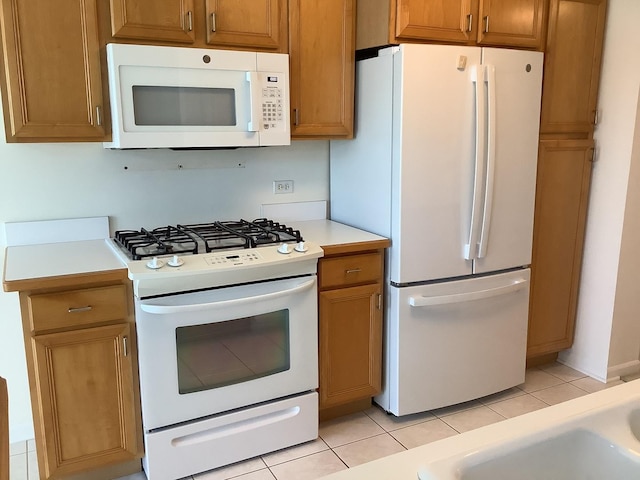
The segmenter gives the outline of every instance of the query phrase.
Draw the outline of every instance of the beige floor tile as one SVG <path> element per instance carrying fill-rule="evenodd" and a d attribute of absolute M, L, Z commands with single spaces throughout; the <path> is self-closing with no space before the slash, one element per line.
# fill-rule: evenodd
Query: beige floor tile
<path fill-rule="evenodd" d="M 519 388 L 515 387 L 496 393 L 492 395 L 486 396 L 479 399 L 480 403 L 487 405 L 505 400 L 519 396 L 525 395 L 525 392 Z"/>
<path fill-rule="evenodd" d="M 579 388 L 568 383 L 563 383 L 563 384 L 551 387 L 543 390 L 538 390 L 530 394 L 550 405 L 556 404 L 576 398 L 587 394 L 587 392 Z"/>
<path fill-rule="evenodd" d="M 593 393 L 599 391 L 609 388 L 613 386 L 619 385 L 625 383 L 621 380 L 617 380 L 612 382 L 605 383 L 590 377 L 585 377 L 580 379 L 569 382 L 573 385 L 589 393 Z"/>
<path fill-rule="evenodd" d="M 233 464 L 213 470 L 194 475 L 193 478 L 199 480 L 225 480 L 266 468 L 266 465 L 260 457 L 251 459 Z"/>
<path fill-rule="evenodd" d="M 504 420 L 505 418 L 489 408 L 485 406 L 471 409 L 451 415 L 442 418 L 442 420 L 457 431 L 461 433 L 494 423 Z"/>
<path fill-rule="evenodd" d="M 402 444 L 405 448 L 409 449 L 455 435 L 459 433 L 442 420 L 437 418 L 428 421 L 390 432 L 391 435 Z"/>
<path fill-rule="evenodd" d="M 483 404 L 479 401 L 475 400 L 470 401 L 442 408 L 430 411 L 434 415 L 440 418 L 458 413 L 481 406 Z"/>
<path fill-rule="evenodd" d="M 388 432 L 436 418 L 433 414 L 429 412 L 415 414 L 398 417 L 387 413 L 381 408 L 374 406 L 364 412 L 386 431 Z"/>
<path fill-rule="evenodd" d="M 529 394 L 525 394 L 519 396 L 507 399 L 499 402 L 491 403 L 488 407 L 504 417 L 511 418 L 544 408 L 548 406 L 545 402 Z"/>
<path fill-rule="evenodd" d="M 262 456 L 263 461 L 265 462 L 267 466 L 272 466 L 306 456 L 315 453 L 330 449 L 322 439 L 318 438 L 316 440 L 284 449 Z"/>
<path fill-rule="evenodd" d="M 28 480 L 28 471 L 27 467 L 28 461 L 26 452 L 21 454 L 11 455 L 9 463 L 10 463 L 10 480 Z"/>
<path fill-rule="evenodd" d="M 406 449 L 388 433 L 355 442 L 335 448 L 334 451 L 338 456 L 348 467 L 352 467 L 390 455 L 400 452 Z"/>
<path fill-rule="evenodd" d="M 384 433 L 383 429 L 362 411 L 354 414 L 338 418 L 321 423 L 319 429 L 320 437 L 332 448 L 349 443 Z"/>
<path fill-rule="evenodd" d="M 541 370 L 552 375 L 557 377 L 566 382 L 571 382 L 571 381 L 586 377 L 586 375 L 578 371 L 560 363 L 556 362 L 547 366 L 540 367 Z"/>
<path fill-rule="evenodd" d="M 277 480 L 314 480 L 326 475 L 347 469 L 346 465 L 339 459 L 333 451 L 327 450 L 288 462 L 274 466 L 270 468 Z"/>
<path fill-rule="evenodd" d="M 561 379 L 557 377 L 538 369 L 528 369 L 525 374 L 525 383 L 517 387 L 528 393 L 529 393 L 558 385 L 564 383 Z"/>
<path fill-rule="evenodd" d="M 40 476 L 39 473 L 37 461 L 37 456 L 35 451 L 27 451 L 27 460 L 28 480 L 39 480 Z"/>
<path fill-rule="evenodd" d="M 122 477 L 120 477 L 115 480 L 147 480 L 147 478 L 144 472 L 139 472 L 134 474 Z M 192 477 L 186 477 L 189 478 L 194 478 Z"/>
<path fill-rule="evenodd" d="M 233 478 L 233 480 L 275 480 L 275 476 L 271 472 L 269 469 L 260 470 L 246 474 L 238 476 Z"/>

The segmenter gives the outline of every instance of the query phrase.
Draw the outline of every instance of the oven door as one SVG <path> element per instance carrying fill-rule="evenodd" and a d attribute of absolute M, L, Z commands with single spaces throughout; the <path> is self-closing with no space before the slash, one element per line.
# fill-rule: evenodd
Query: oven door
<path fill-rule="evenodd" d="M 316 275 L 237 286 L 136 301 L 136 327 L 138 335 L 141 395 L 144 430 L 148 431 L 226 411 L 316 389 L 318 384 Z"/>

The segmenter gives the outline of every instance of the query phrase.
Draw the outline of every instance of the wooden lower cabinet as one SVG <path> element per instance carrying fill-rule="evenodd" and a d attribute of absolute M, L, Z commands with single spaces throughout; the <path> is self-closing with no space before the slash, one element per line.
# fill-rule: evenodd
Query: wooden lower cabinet
<path fill-rule="evenodd" d="M 588 200 L 589 194 L 594 140 L 545 140 L 540 142 L 533 240 L 532 267 L 527 357 L 531 358 L 558 352 L 571 346 L 573 338 Z"/>
<path fill-rule="evenodd" d="M 101 277 L 84 276 L 78 279 L 78 284 L 62 287 L 48 286 L 40 290 L 20 291 L 20 297 L 36 439 L 36 448 L 41 479 L 75 478 L 110 479 L 140 470 L 140 459 L 143 454 L 131 288 L 124 272 L 121 279 L 105 281 Z"/>
<path fill-rule="evenodd" d="M 371 404 L 371 398 L 381 390 L 382 335 L 382 287 L 384 250 L 333 257 L 327 256 L 319 260 L 319 376 L 320 418 L 324 419 L 364 408 Z"/>

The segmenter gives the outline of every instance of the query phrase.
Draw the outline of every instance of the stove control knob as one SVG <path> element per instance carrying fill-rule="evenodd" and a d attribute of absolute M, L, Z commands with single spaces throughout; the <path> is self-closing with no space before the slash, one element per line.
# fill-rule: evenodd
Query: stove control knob
<path fill-rule="evenodd" d="M 300 241 L 295 247 L 295 250 L 298 252 L 306 252 L 308 249 L 308 247 L 306 246 L 304 241 Z"/>
<path fill-rule="evenodd" d="M 156 257 L 154 257 L 149 261 L 148 261 L 146 265 L 148 268 L 156 270 L 161 268 L 164 264 L 164 262 Z"/>
<path fill-rule="evenodd" d="M 290 245 L 283 243 L 277 248 L 278 252 L 283 254 L 287 254 L 291 253 L 292 249 L 291 251 Z"/>
<path fill-rule="evenodd" d="M 182 259 L 177 255 L 173 255 L 172 259 L 167 262 L 168 265 L 172 267 L 178 267 L 184 264 L 185 263 L 183 259 Z"/>

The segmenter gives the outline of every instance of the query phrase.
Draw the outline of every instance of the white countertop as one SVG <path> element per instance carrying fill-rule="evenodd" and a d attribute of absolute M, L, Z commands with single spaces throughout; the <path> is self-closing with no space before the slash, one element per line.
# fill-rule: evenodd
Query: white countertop
<path fill-rule="evenodd" d="M 370 242 L 389 241 L 384 237 L 330 220 L 308 220 L 310 221 L 290 222 L 292 227 L 299 230 L 305 239 L 318 244 L 323 247 Z"/>
<path fill-rule="evenodd" d="M 102 239 L 30 245 L 10 246 L 6 248 L 4 275 L 5 291 L 7 283 L 25 280 L 100 272 L 125 268 L 125 266 L 107 243 L 109 240 Z M 369 242 L 388 242 L 383 237 L 328 220 L 312 220 L 299 222 L 290 222 L 292 227 L 300 230 L 304 238 L 323 247 L 358 244 Z"/>
<path fill-rule="evenodd" d="M 40 278 L 99 272 L 125 268 L 125 266 L 108 245 L 106 239 L 95 240 L 16 246 L 7 247 L 5 257 L 4 282 L 8 282 Z"/>

